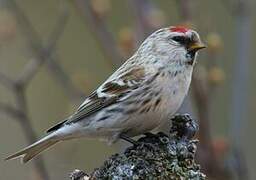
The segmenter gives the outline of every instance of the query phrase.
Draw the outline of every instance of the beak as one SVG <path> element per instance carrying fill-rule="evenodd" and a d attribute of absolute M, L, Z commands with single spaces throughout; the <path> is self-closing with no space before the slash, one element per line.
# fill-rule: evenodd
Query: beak
<path fill-rule="evenodd" d="M 206 46 L 201 42 L 196 42 L 198 43 L 193 43 L 189 48 L 188 50 L 191 51 L 195 51 L 195 52 L 201 49 L 206 48 Z"/>

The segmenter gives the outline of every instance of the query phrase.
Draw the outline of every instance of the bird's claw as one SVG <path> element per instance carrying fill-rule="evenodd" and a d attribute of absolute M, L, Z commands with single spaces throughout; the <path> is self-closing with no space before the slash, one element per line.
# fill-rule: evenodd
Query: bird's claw
<path fill-rule="evenodd" d="M 120 137 L 120 139 L 122 139 L 134 145 L 135 146 L 136 146 L 140 143 L 137 141 L 136 141 L 128 136 L 124 134 L 121 134 Z"/>
<path fill-rule="evenodd" d="M 150 132 L 147 132 L 143 134 L 147 137 L 155 137 L 156 135 Z"/>

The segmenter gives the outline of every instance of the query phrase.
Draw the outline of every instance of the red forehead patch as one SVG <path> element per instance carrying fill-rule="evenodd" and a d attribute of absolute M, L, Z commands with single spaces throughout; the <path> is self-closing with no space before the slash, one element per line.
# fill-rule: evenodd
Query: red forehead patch
<path fill-rule="evenodd" d="M 174 26 L 176 27 L 172 27 L 171 26 L 170 31 L 174 32 L 187 33 L 185 32 L 189 31 L 189 29 L 183 26 Z"/>

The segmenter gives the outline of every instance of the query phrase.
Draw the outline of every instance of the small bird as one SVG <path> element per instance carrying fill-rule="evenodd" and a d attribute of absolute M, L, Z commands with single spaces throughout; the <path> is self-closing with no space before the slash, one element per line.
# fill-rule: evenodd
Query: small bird
<path fill-rule="evenodd" d="M 22 162 L 25 163 L 49 147 L 61 141 L 82 137 L 95 138 L 106 140 L 110 143 L 115 143 L 118 139 L 122 139 L 133 142 L 132 137 L 151 131 L 170 118 L 178 109 L 182 103 L 189 89 L 193 70 L 196 61 L 197 51 L 206 47 L 201 41 L 197 32 L 189 28 L 178 26 L 173 26 L 160 29 L 150 35 L 141 45 L 135 53 L 100 86 L 91 94 L 84 101 L 73 115 L 47 130 L 47 135 L 33 144 L 6 158 L 6 160 L 22 157 Z"/>

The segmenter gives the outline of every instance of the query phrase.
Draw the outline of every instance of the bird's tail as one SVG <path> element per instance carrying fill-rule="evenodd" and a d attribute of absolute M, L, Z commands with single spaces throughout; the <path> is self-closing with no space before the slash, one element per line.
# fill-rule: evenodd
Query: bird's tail
<path fill-rule="evenodd" d="M 20 157 L 22 157 L 22 163 L 26 163 L 27 162 L 40 153 L 45 150 L 59 141 L 60 140 L 58 140 L 51 135 L 53 134 L 49 134 L 49 135 L 43 138 L 29 146 L 23 149 L 12 155 L 8 156 L 5 160 L 9 160 L 14 159 Z"/>

